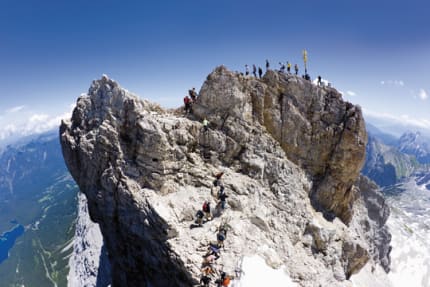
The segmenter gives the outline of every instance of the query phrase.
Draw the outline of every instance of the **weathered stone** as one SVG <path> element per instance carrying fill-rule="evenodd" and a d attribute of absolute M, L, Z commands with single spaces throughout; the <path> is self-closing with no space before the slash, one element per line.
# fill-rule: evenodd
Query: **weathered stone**
<path fill-rule="evenodd" d="M 367 138 L 364 122 L 360 108 L 342 100 L 341 95 L 334 89 L 317 87 L 310 82 L 295 76 L 268 70 L 262 81 L 251 77 L 242 77 L 238 74 L 229 71 L 221 65 L 212 73 L 201 89 L 199 99 L 194 108 L 194 113 L 201 118 L 206 117 L 220 129 L 227 129 L 227 133 L 238 142 L 243 142 L 247 140 L 247 135 L 242 135 L 230 127 L 240 121 L 244 121 L 252 125 L 262 125 L 280 143 L 288 158 L 300 166 L 313 177 L 314 184 L 311 197 L 316 208 L 325 213 L 329 218 L 332 214 L 339 217 L 347 224 L 352 218 L 352 206 L 356 196 L 351 188 L 359 174 L 364 161 L 365 149 Z"/>
<path fill-rule="evenodd" d="M 215 240 L 216 229 L 221 222 L 228 222 L 232 227 L 225 242 L 227 246 L 217 264 L 232 274 L 243 256 L 258 254 L 275 266 L 286 265 L 291 277 L 303 286 L 350 286 L 346 279 L 361 268 L 370 258 L 374 265 L 374 242 L 364 235 L 375 229 L 357 226 L 354 222 L 367 219 L 366 208 L 359 192 L 349 181 L 355 181 L 364 155 L 360 152 L 366 136 L 361 131 L 362 119 L 360 109 L 342 101 L 334 89 L 316 87 L 301 78 L 268 72 L 263 80 L 240 76 L 221 67 L 209 75 L 194 106 L 194 115 L 187 119 L 176 111 L 165 111 L 156 105 L 137 98 L 106 77 L 93 83 L 88 94 L 79 98 L 71 120 L 62 123 L 60 130 L 63 153 L 68 167 L 81 190 L 86 194 L 92 219 L 100 224 L 112 266 L 113 286 L 193 286 L 199 279 L 202 256 L 209 242 Z M 223 170 L 222 182 L 228 195 L 227 208 L 223 213 L 214 212 L 214 218 L 201 228 L 190 228 L 193 216 L 205 200 L 210 200 L 214 209 L 216 202 L 213 175 Z M 328 221 L 312 208 L 310 197 L 314 200 L 314 205 L 326 214 L 333 213 L 347 223 L 356 209 L 360 218 L 353 221 L 354 225 L 349 227 L 337 219 Z M 204 131 L 201 121 L 206 116 L 211 123 L 209 131 Z M 358 207 L 353 210 L 353 202 L 358 198 Z M 284 104 L 276 104 L 280 98 Z M 385 215 L 374 213 L 376 217 Z"/>

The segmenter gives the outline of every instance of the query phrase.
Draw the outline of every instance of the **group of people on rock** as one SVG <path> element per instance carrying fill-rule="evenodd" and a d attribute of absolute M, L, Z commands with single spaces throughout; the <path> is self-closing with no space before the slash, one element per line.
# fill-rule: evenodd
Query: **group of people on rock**
<path fill-rule="evenodd" d="M 285 68 L 287 71 L 287 73 L 291 74 L 291 70 L 292 66 L 287 60 L 287 63 L 286 64 L 281 62 L 279 62 L 280 67 L 279 71 L 283 73 L 285 73 Z M 257 79 L 257 68 L 255 64 L 253 64 L 252 67 L 252 73 Z M 263 71 L 261 67 L 258 67 L 258 78 L 262 78 Z M 245 74 L 247 77 L 250 73 L 248 64 L 245 64 Z M 268 60 L 266 59 L 265 63 L 266 69 L 266 73 L 270 68 L 270 64 Z M 295 75 L 298 75 L 299 69 L 298 65 L 296 64 L 294 65 Z"/>
<path fill-rule="evenodd" d="M 212 280 L 215 279 L 214 282 L 217 287 L 225 287 L 229 286 L 233 276 L 229 275 L 221 269 L 217 275 L 216 269 L 214 266 L 221 255 L 221 251 L 224 247 L 224 243 L 227 237 L 227 234 L 231 227 L 226 221 L 221 221 L 221 222 L 217 229 L 216 241 L 209 243 L 207 251 L 203 256 L 203 260 L 201 270 L 200 284 L 204 287 L 209 287 Z M 214 195 L 214 189 L 216 192 L 216 198 L 218 199 L 217 208 L 221 211 L 225 209 L 226 199 L 228 196 L 226 195 L 224 186 L 221 180 L 224 172 L 221 172 L 214 175 L 213 188 L 211 188 L 211 194 Z M 203 220 L 210 221 L 213 219 L 209 200 L 206 200 L 203 204 L 202 209 L 197 211 L 195 223 L 199 226 L 203 226 Z"/>
<path fill-rule="evenodd" d="M 286 70 L 286 73 L 291 74 L 292 72 L 292 65 L 289 61 L 285 62 L 287 63 L 279 62 L 280 69 L 279 67 L 279 72 L 284 73 L 285 73 Z M 253 76 L 257 78 L 257 68 L 255 64 L 253 64 L 252 67 L 252 72 Z M 310 81 L 311 79 L 310 75 L 308 74 L 306 70 L 305 69 L 305 74 L 301 76 L 303 78 Z M 294 71 L 295 75 L 299 75 L 299 66 L 296 64 L 294 64 Z M 248 64 L 245 64 L 245 74 L 246 76 L 250 75 L 249 66 Z M 318 76 L 317 85 L 320 86 L 324 86 L 324 84 L 322 81 L 321 76 Z M 258 78 L 262 78 L 263 71 L 261 67 L 258 67 Z M 266 71 L 267 72 L 270 68 L 270 64 L 268 60 L 266 59 L 265 63 Z M 239 73 L 242 74 L 243 76 L 243 73 Z"/>

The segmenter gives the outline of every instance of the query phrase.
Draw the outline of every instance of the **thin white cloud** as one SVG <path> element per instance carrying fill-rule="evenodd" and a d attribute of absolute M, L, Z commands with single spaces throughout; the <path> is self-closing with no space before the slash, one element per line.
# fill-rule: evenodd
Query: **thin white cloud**
<path fill-rule="evenodd" d="M 421 100 L 426 100 L 428 98 L 428 94 L 424 89 L 420 89 L 419 93 L 418 95 Z"/>
<path fill-rule="evenodd" d="M 404 81 L 400 80 L 384 80 L 380 81 L 381 86 L 382 85 L 393 86 L 400 87 L 404 87 L 405 85 Z"/>
<path fill-rule="evenodd" d="M 75 104 L 72 104 L 69 111 L 59 115 L 50 115 L 43 113 L 34 113 L 26 116 L 28 117 L 23 119 L 22 115 L 17 116 L 13 113 L 9 113 L 9 116 L 3 120 L 3 125 L 0 125 L 0 141 L 5 140 L 12 138 L 19 138 L 19 137 L 42 133 L 56 128 L 60 125 L 62 119 L 66 119 L 71 117 L 73 108 L 75 107 Z"/>
<path fill-rule="evenodd" d="M 421 128 L 426 129 L 430 129 L 430 119 L 421 118 L 421 119 L 411 117 L 411 116 L 405 114 L 398 116 L 386 113 L 380 113 L 364 109 L 363 108 L 363 112 L 365 116 L 371 117 L 382 120 L 393 122 L 402 126 L 412 126 Z"/>
<path fill-rule="evenodd" d="M 15 113 L 20 111 L 24 109 L 26 107 L 24 106 L 15 106 L 17 107 L 13 107 L 7 110 L 6 109 L 6 113 Z"/>
<path fill-rule="evenodd" d="M 356 96 L 356 93 L 352 91 L 348 91 L 345 93 L 349 96 Z"/>

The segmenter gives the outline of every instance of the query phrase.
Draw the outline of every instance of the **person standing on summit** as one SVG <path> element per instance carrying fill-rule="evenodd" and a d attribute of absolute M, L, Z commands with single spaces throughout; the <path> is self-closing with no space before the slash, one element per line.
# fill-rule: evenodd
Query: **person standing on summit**
<path fill-rule="evenodd" d="M 245 65 L 245 75 L 248 76 L 249 74 L 249 67 L 246 63 Z"/>
<path fill-rule="evenodd" d="M 266 72 L 269 70 L 270 66 L 269 62 L 266 58 Z"/>
<path fill-rule="evenodd" d="M 295 71 L 295 75 L 299 75 L 298 74 L 299 69 L 297 64 L 295 64 L 294 67 Z"/>
<path fill-rule="evenodd" d="M 262 78 L 262 74 L 263 72 L 261 67 L 259 67 L 258 70 L 259 78 L 261 79 Z"/>
<path fill-rule="evenodd" d="M 256 79 L 257 76 L 256 72 L 257 70 L 255 64 L 253 64 L 253 74 Z"/>

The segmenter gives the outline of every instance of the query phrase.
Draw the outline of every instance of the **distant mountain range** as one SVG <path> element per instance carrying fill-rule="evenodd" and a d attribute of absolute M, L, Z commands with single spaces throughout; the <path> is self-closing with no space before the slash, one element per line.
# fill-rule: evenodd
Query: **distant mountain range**
<path fill-rule="evenodd" d="M 74 233 L 74 223 L 77 211 L 77 187 L 68 172 L 63 159 L 57 132 L 50 132 L 30 139 L 21 141 L 7 146 L 0 155 L 0 234 L 10 229 L 17 224 L 25 226 L 25 233 L 17 239 L 14 246 L 10 250 L 10 257 L 0 264 L 0 286 L 67 286 L 68 258 L 72 251 L 71 244 Z"/>
<path fill-rule="evenodd" d="M 409 177 L 415 173 L 426 173 L 428 164 L 430 163 L 430 139 L 426 138 L 419 132 L 409 132 L 405 133 L 399 138 L 387 133 L 383 132 L 371 124 L 366 125 L 368 133 L 368 143 L 366 149 L 366 160 L 362 170 L 362 173 L 372 179 L 380 186 L 388 186 L 396 183 L 400 180 Z"/>

